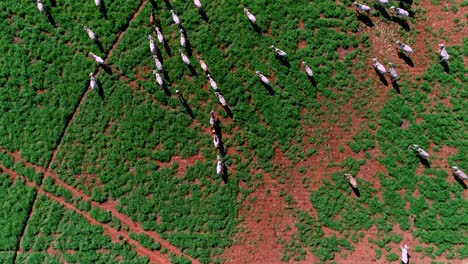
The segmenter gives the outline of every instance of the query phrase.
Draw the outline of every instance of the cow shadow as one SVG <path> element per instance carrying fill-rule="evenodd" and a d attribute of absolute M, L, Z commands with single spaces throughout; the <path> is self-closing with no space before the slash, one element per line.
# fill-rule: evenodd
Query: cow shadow
<path fill-rule="evenodd" d="M 398 51 L 398 56 L 399 58 L 404 60 L 406 64 L 407 64 L 411 67 L 414 67 L 414 63 L 411 58 L 406 55 L 406 54 L 402 52 L 397 49 Z"/>
<path fill-rule="evenodd" d="M 97 38 L 95 42 L 98 47 L 99 50 L 104 53 L 104 48 L 100 40 L 98 39 Z"/>
<path fill-rule="evenodd" d="M 195 117 L 193 113 L 193 110 L 192 109 L 183 96 L 179 93 L 178 96 L 179 100 L 184 107 L 186 111 L 193 120 Z"/>
<path fill-rule="evenodd" d="M 107 21 L 108 18 L 107 17 L 107 10 L 106 5 L 104 0 L 101 0 L 101 3 L 99 7 L 99 10 Z"/>
<path fill-rule="evenodd" d="M 376 3 L 375 6 L 376 10 L 378 10 L 382 15 L 385 19 L 390 20 L 391 20 L 391 16 L 390 15 L 385 8 L 385 7 L 380 4 Z"/>
<path fill-rule="evenodd" d="M 169 10 L 173 10 L 173 6 L 171 4 L 168 0 L 163 0 L 165 4 L 167 9 Z"/>
<path fill-rule="evenodd" d="M 428 160 L 418 155 L 417 156 L 419 160 L 422 165 L 428 168 L 430 168 L 430 164 Z"/>
<path fill-rule="evenodd" d="M 440 63 L 442 66 L 444 70 L 447 74 L 450 73 L 450 69 L 448 64 L 447 61 L 443 60 L 441 61 L 440 62 Z"/>
<path fill-rule="evenodd" d="M 223 163 L 222 170 L 221 178 L 226 185 L 228 182 L 228 170 L 227 168 Z"/>
<path fill-rule="evenodd" d="M 388 86 L 388 82 L 384 75 L 382 74 L 374 67 L 374 71 L 375 71 L 379 78 L 383 85 L 384 84 L 386 86 Z"/>
<path fill-rule="evenodd" d="M 401 91 L 398 83 L 396 82 L 398 81 L 393 81 L 392 83 L 391 81 L 393 89 L 399 94 L 401 93 Z"/>
<path fill-rule="evenodd" d="M 208 22 L 208 18 L 206 13 L 203 8 L 199 8 L 201 9 L 198 9 L 198 11 L 202 19 L 206 22 Z"/>
<path fill-rule="evenodd" d="M 102 68 L 107 74 L 112 75 L 112 70 L 109 66 L 104 64 L 105 65 L 101 65 Z"/>
<path fill-rule="evenodd" d="M 374 24 L 371 19 L 370 19 L 368 15 L 364 15 L 364 14 L 358 12 L 357 15 L 358 20 L 359 20 L 365 24 L 365 25 L 369 27 L 373 27 L 374 25 Z"/>
<path fill-rule="evenodd" d="M 229 106 L 227 105 L 223 106 L 223 107 L 226 113 L 231 119 L 233 118 L 233 114 Z"/>
<path fill-rule="evenodd" d="M 353 192 L 357 197 L 360 197 L 361 196 L 360 192 L 358 188 L 355 188 L 350 185 Z"/>
<path fill-rule="evenodd" d="M 411 29 L 407 21 L 406 20 L 399 17 L 395 17 L 397 16 L 393 17 L 393 21 L 399 24 L 404 30 L 408 31 L 412 30 Z"/>
<path fill-rule="evenodd" d="M 163 86 L 162 84 L 161 88 L 165 93 L 167 96 L 171 96 L 172 94 L 169 89 L 167 85 L 165 84 L 167 83 L 163 83 Z"/>
<path fill-rule="evenodd" d="M 317 83 L 315 78 L 313 77 L 315 76 L 307 76 L 310 82 L 315 89 L 317 87 Z"/>
<path fill-rule="evenodd" d="M 101 99 L 102 100 L 106 99 L 105 98 L 103 87 L 101 82 L 98 78 L 98 80 L 96 80 L 97 87 L 97 91 L 98 95 Z"/>
<path fill-rule="evenodd" d="M 56 22 L 51 13 L 51 9 L 48 7 L 46 7 L 45 10 L 45 15 L 49 23 L 55 28 L 57 27 L 57 26 Z"/>
<path fill-rule="evenodd" d="M 263 82 L 261 82 L 261 83 L 269 93 L 269 94 L 273 96 L 274 94 L 275 96 L 275 91 L 273 89 L 271 85 Z"/>
<path fill-rule="evenodd" d="M 468 189 L 468 187 L 463 180 L 459 179 L 454 173 L 453 176 L 458 183 L 465 189 Z"/>

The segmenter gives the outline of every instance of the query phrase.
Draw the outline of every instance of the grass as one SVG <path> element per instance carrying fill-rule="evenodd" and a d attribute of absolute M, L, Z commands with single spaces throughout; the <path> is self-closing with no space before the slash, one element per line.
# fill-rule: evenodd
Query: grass
<path fill-rule="evenodd" d="M 11 65 L 0 69 L 0 83 L 3 88 L 0 94 L 0 145 L 11 152 L 19 151 L 23 159 L 41 166 L 47 166 L 53 151 L 61 144 L 51 168 L 64 182 L 84 192 L 96 202 L 118 201 L 118 211 L 141 223 L 144 229 L 155 231 L 184 252 L 204 263 L 222 262 L 222 250 L 232 245 L 239 221 L 238 213 L 248 195 L 263 185 L 263 177 L 270 177 L 282 186 L 292 179 L 286 169 L 273 165 L 276 150 L 282 152 L 294 165 L 315 154 L 331 141 L 329 130 L 321 126 L 340 122 L 344 106 L 350 104 L 355 112 L 368 120 L 345 146 L 340 146 L 340 152 L 345 154 L 348 146 L 355 154 L 365 154 L 359 159 L 349 158 L 321 165 L 340 169 L 309 195 L 317 216 L 298 210 L 292 196 L 281 186 L 280 192 L 296 222 L 297 232 L 292 234 L 289 241 L 280 240 L 284 261 L 303 261 L 308 250 L 324 262 L 333 260 L 337 253 L 347 257 L 361 238 L 357 234 L 374 226 L 378 229 L 376 259 L 383 257 L 380 248 L 386 248 L 385 259 L 393 261 L 396 254 L 386 249 L 401 241 L 401 236 L 393 231 L 396 224 L 403 231 L 413 230 L 415 238 L 435 249 L 427 254 L 461 259 L 467 256 L 467 247 L 462 245 L 463 217 L 466 213 L 461 186 L 448 182 L 447 170 L 439 165 L 423 169 L 423 175 L 414 175 L 420 161 L 406 147 L 416 142 L 435 156 L 447 146 L 457 151 L 448 158 L 449 163 L 468 168 L 466 137 L 466 68 L 461 57 L 468 54 L 468 38 L 463 39 L 463 47 L 447 47 L 451 56 L 449 73 L 445 73 L 442 65 L 433 62 L 417 82 L 406 82 L 401 86 L 409 93 L 392 94 L 377 114 L 367 107 L 375 95 L 372 80 L 361 80 L 354 76 L 356 71 L 365 71 L 370 44 L 369 34 L 360 34 L 362 24 L 349 7 L 352 1 L 282 1 L 268 4 L 264 1 L 218 2 L 203 3 L 209 22 L 204 21 L 189 2 L 173 2 L 173 9 L 180 15 L 194 53 L 190 60 L 197 65 L 194 55 L 201 54 L 234 113 L 231 118 L 218 104 L 199 69 L 193 74 L 178 58 L 178 31 L 165 7 L 158 3 L 157 16 L 171 51 L 161 48 L 170 96 L 156 86 L 151 71 L 155 67 L 148 48 L 150 2 L 130 24 L 108 61 L 113 69 L 111 73 L 101 71 L 98 76 L 103 88 L 102 94 L 90 90 L 68 127 L 68 122 L 88 82 L 87 74 L 97 68 L 86 55 L 90 50 L 104 57 L 140 3 L 120 0 L 107 4 L 108 18 L 104 19 L 91 3 L 64 2 L 48 8 L 56 24 L 56 28 L 37 12 L 35 5 L 23 1 L 3 5 L 0 43 L 2 54 L 0 65 Z M 99 227 L 92 226 L 81 217 L 40 196 L 20 247 L 26 251 L 17 258 L 21 262 L 56 262 L 61 260 L 41 252 L 53 245 L 67 262 L 99 261 L 110 263 L 119 256 L 127 263 L 146 263 L 148 259 L 140 258 L 124 243 L 111 243 Z M 107 211 L 98 209 L 47 178 L 42 189 L 88 212 L 96 220 L 120 229 L 122 224 Z M 216 151 L 206 130 L 211 108 L 220 119 L 227 155 L 222 158 L 228 168 L 228 180 L 225 184 L 215 173 Z M 341 174 L 348 172 L 355 174 L 374 156 L 389 173 L 371 172 L 380 185 L 380 191 L 366 180 L 359 182 L 361 197 L 350 199 L 352 192 Z M 18 208 L 11 234 L 3 236 L 5 248 L 14 246 L 31 202 L 26 194 Z M 2 152 L 0 158 L 3 165 L 41 186 L 42 175 Z M 12 183 L 3 175 L 6 193 L 33 192 L 20 181 Z M 102 41 L 102 51 L 90 41 L 81 27 L 85 23 L 92 28 Z M 281 64 L 269 48 L 272 44 L 288 52 L 290 65 Z M 258 17 L 259 34 L 255 32 L 241 11 L 246 6 Z M 254 74 L 255 69 L 263 72 L 272 79 L 272 93 L 265 89 Z M 145 248 L 159 249 L 158 243 L 141 234 L 132 234 Z M 313 68 L 316 82 L 311 82 L 298 66 L 303 59 Z M 175 89 L 180 90 L 193 111 L 193 119 L 174 95 Z M 307 175 L 315 171 L 300 167 L 303 186 L 308 189 L 310 182 Z M 325 235 L 322 226 L 354 236 Z M 352 126 L 351 113 L 340 128 L 348 132 Z M 187 263 L 186 258 L 170 255 L 172 263 Z M 435 92 L 440 99 L 448 99 L 450 106 L 434 101 Z M 448 33 L 440 30 L 432 35 L 446 38 Z M 0 253 L 7 264 L 12 254 Z M 305 41 L 306 48 L 298 48 L 298 41 Z M 109 249 L 109 253 L 98 253 L 99 248 Z M 414 227 L 408 220 L 417 215 Z M 80 226 L 87 233 L 80 233 L 74 226 Z M 406 128 L 401 127 L 404 119 L 410 125 Z M 404 32 L 407 38 L 414 41 L 409 32 Z M 255 199 L 251 197 L 246 200 L 254 205 Z M 304 23 L 304 30 L 298 28 L 299 22 Z M 458 6 L 452 5 L 452 12 L 456 13 Z"/>

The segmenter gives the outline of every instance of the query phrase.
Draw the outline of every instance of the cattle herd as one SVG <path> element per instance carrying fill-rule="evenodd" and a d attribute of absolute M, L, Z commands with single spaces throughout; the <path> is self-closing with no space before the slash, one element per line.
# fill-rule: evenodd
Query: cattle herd
<path fill-rule="evenodd" d="M 179 53 L 183 63 L 190 67 L 192 67 L 187 51 L 188 47 L 187 43 L 188 39 L 187 33 L 184 29 L 181 20 L 173 9 L 169 10 L 173 21 L 179 27 L 180 37 L 180 46 Z M 159 49 L 155 42 L 152 33 L 148 36 L 150 51 L 154 60 L 156 69 L 152 71 L 159 86 L 164 87 L 164 81 L 163 74 L 165 70 L 161 62 Z M 199 63 L 201 70 L 205 73 L 210 85 L 219 101 L 223 107 L 228 108 L 228 104 L 220 91 L 216 82 L 209 70 L 207 65 L 200 55 L 195 56 Z M 388 73 L 392 83 L 398 82 L 398 75 L 392 62 L 388 63 L 389 70 L 387 70 L 383 64 L 379 62 L 377 58 L 372 58 L 372 65 L 381 78 Z M 214 146 L 219 149 L 221 154 L 223 145 L 221 140 L 222 136 L 219 127 L 219 120 L 215 119 L 213 109 L 210 113 L 210 125 L 212 130 L 213 142 Z M 152 9 L 150 19 L 150 24 L 154 33 L 156 34 L 158 42 L 162 45 L 166 45 L 165 39 L 160 27 L 156 26 L 154 9 Z M 413 54 L 413 49 L 407 44 L 403 43 L 398 40 L 395 44 L 398 51 L 401 55 L 409 57 Z M 409 11 L 391 6 L 390 9 L 395 16 L 403 20 L 409 18 Z M 354 1 L 353 5 L 359 14 L 370 15 L 371 7 Z M 430 155 L 418 145 L 413 144 L 408 147 L 413 150 L 422 159 L 427 160 Z M 288 61 L 288 56 L 286 52 L 272 45 L 271 48 L 279 60 L 284 61 Z M 450 59 L 444 44 L 439 44 L 438 53 L 442 62 Z M 456 166 L 451 167 L 454 176 L 461 180 L 468 180 L 468 176 Z M 225 170 L 221 155 L 218 153 L 216 171 L 218 175 L 223 176 Z M 251 24 L 256 26 L 257 20 L 249 8 L 244 8 L 243 11 Z M 82 26 L 92 41 L 100 42 L 95 34 L 87 25 Z M 264 85 L 270 86 L 270 81 L 261 71 L 254 71 Z M 408 264 L 408 247 L 406 244 L 401 250 L 401 261 Z M 358 185 L 356 180 L 351 174 L 344 174 L 353 189 L 357 189 Z M 302 64 L 306 73 L 309 78 L 314 78 L 313 70 L 304 60 Z M 101 66 L 106 66 L 104 59 L 89 51 L 89 55 Z M 90 81 L 89 85 L 92 90 L 97 87 L 96 77 L 93 72 L 89 74 Z M 41 13 L 45 13 L 44 5 L 41 0 L 37 0 L 37 7 Z M 195 6 L 201 13 L 202 9 L 202 3 L 198 0 L 193 0 Z M 385 8 L 389 5 L 389 0 L 375 0 Z M 182 103 L 186 104 L 185 100 L 178 89 L 176 93 L 179 97 Z M 95 4 L 98 9 L 101 5 L 101 0 L 95 0 Z"/>

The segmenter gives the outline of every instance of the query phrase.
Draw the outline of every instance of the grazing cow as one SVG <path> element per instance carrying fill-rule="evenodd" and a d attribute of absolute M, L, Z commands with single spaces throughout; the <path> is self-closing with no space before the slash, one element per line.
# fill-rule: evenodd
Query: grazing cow
<path fill-rule="evenodd" d="M 218 89 L 218 87 L 216 81 L 212 78 L 211 74 L 207 74 L 207 78 L 208 78 L 210 82 L 210 86 L 214 89 L 213 90 L 217 91 Z"/>
<path fill-rule="evenodd" d="M 91 89 L 95 89 L 97 85 L 96 80 L 96 79 L 93 73 L 92 72 L 89 74 L 90 80 L 90 85 Z"/>
<path fill-rule="evenodd" d="M 171 16 L 172 14 L 172 18 L 174 22 L 174 23 L 180 26 L 181 24 L 179 17 L 175 14 L 173 10 L 170 10 Z"/>
<path fill-rule="evenodd" d="M 97 40 L 97 39 L 94 33 L 89 27 L 85 25 L 84 27 L 83 27 L 85 31 L 86 31 L 88 35 L 91 40 L 96 42 Z"/>
<path fill-rule="evenodd" d="M 452 166 L 451 168 L 454 175 L 458 178 L 463 181 L 464 180 L 468 180 L 468 176 L 461 170 L 457 167 L 456 166 Z"/>
<path fill-rule="evenodd" d="M 406 264 L 409 262 L 408 249 L 410 248 L 406 245 L 403 247 L 400 246 L 401 250 L 401 258 L 400 258 L 403 263 Z"/>
<path fill-rule="evenodd" d="M 393 63 L 388 63 L 390 76 L 391 82 L 394 83 L 397 81 L 398 77 L 398 75 L 395 69 L 394 70 L 394 66 Z"/>
<path fill-rule="evenodd" d="M 180 31 L 180 43 L 183 48 L 187 47 L 186 46 L 186 39 L 185 32 L 182 28 L 178 31 Z"/>
<path fill-rule="evenodd" d="M 260 72 L 258 71 L 255 72 L 256 74 L 264 84 L 269 85 L 270 85 L 270 82 L 268 78 Z"/>
<path fill-rule="evenodd" d="M 254 15 L 252 14 L 248 8 L 244 8 L 244 10 L 243 8 L 244 12 L 249 20 L 252 24 L 256 24 L 256 19 Z"/>
<path fill-rule="evenodd" d="M 352 187 L 352 188 L 357 189 L 358 185 L 357 187 L 357 183 L 356 181 L 351 174 L 344 174 L 344 175 L 347 179 Z"/>
<path fill-rule="evenodd" d="M 164 70 L 162 64 L 159 60 L 157 56 L 158 55 L 153 54 L 153 58 L 155 62 L 156 68 L 159 72 L 162 72 Z"/>
<path fill-rule="evenodd" d="M 227 106 L 227 103 L 225 99 L 219 92 L 215 92 L 215 95 L 218 96 L 219 102 L 220 102 L 222 106 Z"/>
<path fill-rule="evenodd" d="M 179 49 L 179 52 L 181 57 L 183 61 L 186 65 L 191 65 L 191 63 L 188 57 L 183 53 L 182 49 Z"/>
<path fill-rule="evenodd" d="M 200 0 L 193 0 L 194 4 L 197 8 L 198 9 L 200 10 L 202 8 L 202 4 L 201 4 Z"/>
<path fill-rule="evenodd" d="M 154 36 L 150 35 L 148 37 L 150 44 L 150 50 L 153 55 L 157 54 L 156 52 L 156 48 L 153 37 Z"/>
<path fill-rule="evenodd" d="M 162 87 L 163 85 L 163 80 L 159 73 L 155 70 L 153 70 L 153 74 L 154 74 L 159 85 L 160 86 Z"/>
<path fill-rule="evenodd" d="M 213 129 L 215 125 L 215 121 L 214 112 L 212 109 L 210 112 L 210 125 L 212 129 Z"/>
<path fill-rule="evenodd" d="M 393 10 L 394 13 L 398 16 L 404 19 L 405 19 L 409 16 L 409 12 L 401 8 L 396 8 L 393 6 L 391 6 L 390 9 Z"/>
<path fill-rule="evenodd" d="M 355 8 L 359 11 L 357 12 L 366 12 L 368 15 L 371 9 L 369 6 L 357 3 L 358 2 L 353 2 L 353 5 L 357 7 Z"/>
<path fill-rule="evenodd" d="M 307 75 L 311 78 L 313 77 L 313 72 L 311 68 L 309 67 L 305 61 L 303 61 L 302 64 L 304 65 L 304 69 L 305 69 Z"/>
<path fill-rule="evenodd" d="M 206 72 L 208 71 L 208 68 L 205 62 L 204 63 L 204 59 L 203 61 L 200 56 L 197 56 L 197 60 L 198 60 L 203 71 Z"/>
<path fill-rule="evenodd" d="M 91 55 L 97 63 L 101 65 L 105 65 L 105 64 L 104 60 L 100 57 L 91 52 L 89 52 L 89 55 Z"/>
<path fill-rule="evenodd" d="M 440 58 L 441 56 L 441 61 L 447 61 L 449 58 L 450 57 L 448 53 L 445 48 L 445 45 L 443 44 L 439 44 L 439 53 L 438 51 Z"/>
<path fill-rule="evenodd" d="M 384 6 L 387 7 L 389 3 L 389 0 L 375 0 Z"/>
<path fill-rule="evenodd" d="M 271 49 L 273 49 L 277 56 L 283 59 L 287 59 L 287 53 L 273 46 L 270 46 Z"/>
<path fill-rule="evenodd" d="M 100 7 L 101 5 L 101 0 L 95 0 L 95 3 L 96 7 Z"/>
<path fill-rule="evenodd" d="M 386 74 L 387 71 L 386 70 L 384 66 L 379 62 L 378 61 L 376 58 L 373 58 L 373 67 L 377 70 L 380 75 L 382 75 Z"/>
<path fill-rule="evenodd" d="M 157 34 L 158 41 L 162 44 L 164 45 L 164 38 L 159 27 L 155 27 L 155 30 Z"/>
<path fill-rule="evenodd" d="M 218 136 L 213 129 L 213 143 L 216 148 L 220 148 L 221 144 L 221 141 Z"/>
<path fill-rule="evenodd" d="M 416 152 L 416 154 L 420 156 L 422 158 L 428 160 L 426 159 L 430 157 L 429 153 L 424 150 L 417 145 L 415 144 L 413 144 L 409 147 L 412 149 Z"/>
<path fill-rule="evenodd" d="M 37 6 L 40 12 L 40 13 L 44 13 L 45 9 L 44 8 L 44 4 L 43 6 L 42 0 L 37 0 Z"/>
<path fill-rule="evenodd" d="M 217 166 L 216 170 L 218 175 L 221 176 L 222 176 L 223 170 L 223 165 L 221 157 L 218 154 L 217 159 Z"/>
<path fill-rule="evenodd" d="M 412 54 L 413 53 L 413 49 L 410 46 L 399 41 L 396 41 L 397 46 L 398 50 L 408 56 Z"/>

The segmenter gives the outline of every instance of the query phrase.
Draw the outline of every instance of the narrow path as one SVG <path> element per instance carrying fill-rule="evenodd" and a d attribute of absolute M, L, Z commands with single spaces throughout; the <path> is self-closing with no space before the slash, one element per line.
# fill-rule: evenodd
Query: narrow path
<path fill-rule="evenodd" d="M 133 246 L 135 251 L 141 256 L 147 256 L 151 263 L 166 264 L 171 263 L 167 256 L 163 255 L 160 251 L 152 250 L 146 248 L 140 245 L 139 242 L 131 238 L 128 232 L 124 231 L 119 231 L 115 229 L 107 224 L 100 223 L 90 216 L 89 213 L 82 211 L 78 209 L 73 205 L 66 202 L 63 197 L 56 197 L 49 193 L 40 190 L 39 194 L 47 196 L 50 199 L 62 205 L 66 208 L 72 210 L 86 218 L 91 224 L 101 226 L 104 230 L 104 234 L 105 234 L 114 239 L 120 235 L 127 243 Z M 115 242 L 120 242 L 118 241 L 112 241 Z"/>

